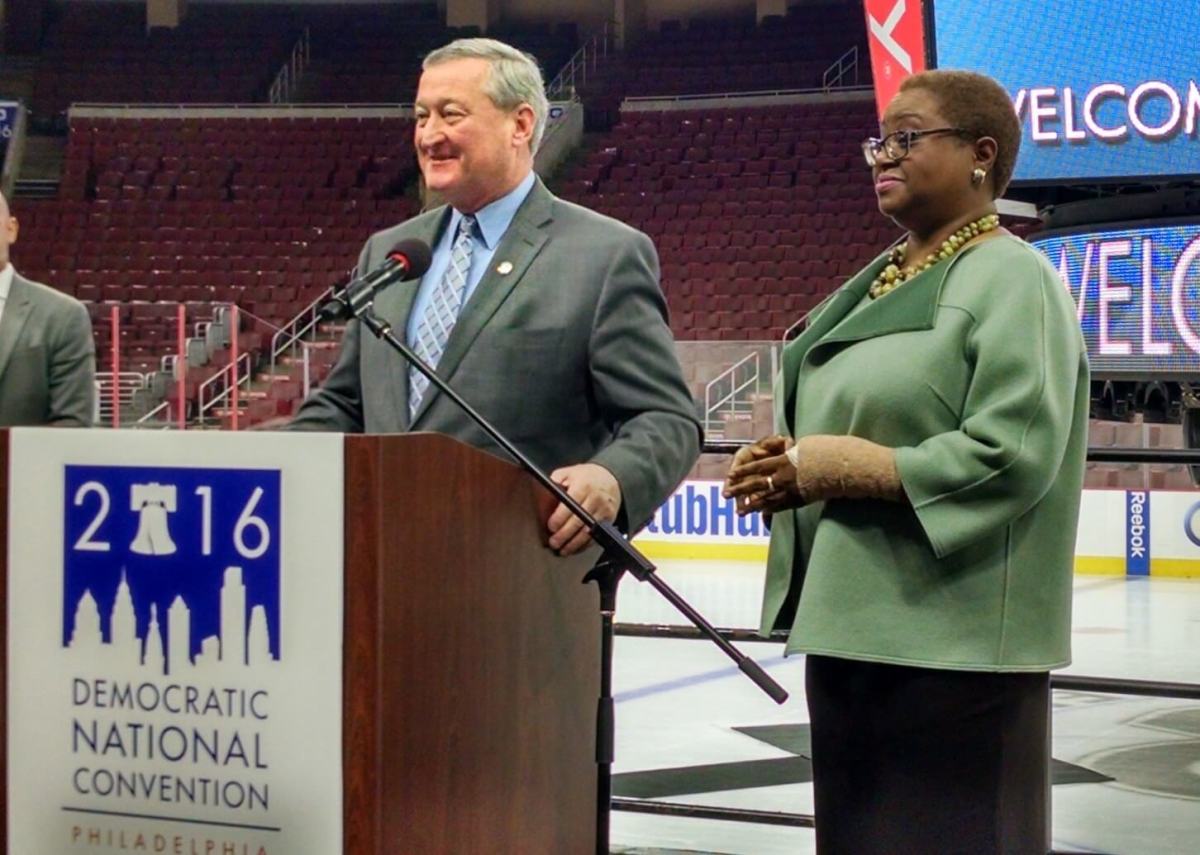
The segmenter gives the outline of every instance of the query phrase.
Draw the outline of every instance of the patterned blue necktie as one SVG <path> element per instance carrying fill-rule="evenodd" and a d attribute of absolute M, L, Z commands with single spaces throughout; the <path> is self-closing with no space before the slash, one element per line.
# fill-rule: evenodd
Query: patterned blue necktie
<path fill-rule="evenodd" d="M 465 214 L 460 220 L 458 233 L 453 244 L 448 268 L 434 291 L 417 328 L 414 350 L 430 367 L 436 368 L 461 308 L 470 269 L 476 219 Z M 411 366 L 409 372 L 409 420 L 415 417 L 430 381 Z"/>

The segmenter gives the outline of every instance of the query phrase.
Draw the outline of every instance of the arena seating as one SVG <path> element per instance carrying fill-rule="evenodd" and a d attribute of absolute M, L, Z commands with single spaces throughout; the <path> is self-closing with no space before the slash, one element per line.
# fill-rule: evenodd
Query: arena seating
<path fill-rule="evenodd" d="M 436 8 L 395 5 L 348 15 L 342 9 L 315 19 L 311 27 L 311 62 L 304 74 L 294 100 L 301 103 L 407 103 L 413 100 L 424 55 L 457 37 L 475 35 L 474 31 L 448 28 L 439 21 Z M 568 60 L 578 45 L 574 26 L 548 27 L 529 25 L 518 27 L 499 27 L 488 33 L 537 56 L 545 74 L 551 76 Z"/>
<path fill-rule="evenodd" d="M 245 272 L 279 274 L 288 285 L 307 293 L 350 265 L 370 228 L 404 217 L 414 204 L 398 197 L 415 176 L 410 121 L 397 119 L 231 119 L 165 120 L 88 119 L 73 124 L 59 199 L 47 201 L 21 200 L 22 240 L 16 250 L 25 269 L 48 277 L 82 299 L 118 300 L 163 299 L 221 299 L 250 288 L 215 282 L 213 274 Z M 86 274 L 104 272 L 126 275 L 99 279 Z"/>
<path fill-rule="evenodd" d="M 63 113 L 72 102 L 137 103 L 240 103 L 265 101 L 269 85 L 303 29 L 303 22 L 289 7 L 238 4 L 192 5 L 182 25 L 176 30 L 155 29 L 147 32 L 144 4 L 106 4 L 102 15 L 93 2 L 56 4 L 50 7 L 51 18 L 35 77 L 31 108 L 36 122 L 43 126 L 63 121 Z"/>
<path fill-rule="evenodd" d="M 859 59 L 854 74 L 837 85 L 871 86 L 870 64 L 867 58 L 865 21 L 860 4 L 794 5 L 785 17 L 771 17 L 758 24 L 751 18 L 694 19 L 685 27 L 676 21 L 664 21 L 659 30 L 643 34 L 633 50 L 611 54 L 589 76 L 579 90 L 588 108 L 589 126 L 606 128 L 615 120 L 622 99 L 635 96 L 663 96 L 822 88 L 825 71 L 850 49 L 858 47 Z"/>
<path fill-rule="evenodd" d="M 402 119 L 80 119 L 72 124 L 59 199 L 16 201 L 14 209 L 21 222 L 21 239 L 13 249 L 14 260 L 24 273 L 74 295 L 91 306 L 103 366 L 107 365 L 111 305 L 121 306 L 123 370 L 150 372 L 158 368 L 163 353 L 175 351 L 177 303 L 187 304 L 190 335 L 196 322 L 211 319 L 213 306 L 230 301 L 273 326 L 288 321 L 352 267 L 365 238 L 373 231 L 411 216 L 417 204 L 402 195 L 415 177 L 411 121 Z M 246 335 L 242 348 L 265 342 L 265 335 Z"/>
<path fill-rule="evenodd" d="M 337 3 L 302 6 L 231 4 L 192 5 L 179 29 L 146 31 L 144 6 L 116 4 L 97 15 L 93 2 L 55 5 L 35 79 L 32 112 L 43 125 L 58 121 L 71 102 L 128 103 L 248 103 L 265 101 L 272 81 L 306 27 L 310 34 L 310 61 L 293 100 L 304 103 L 396 103 L 412 101 L 423 54 L 459 36 L 475 34 L 473 30 L 447 28 L 439 19 L 437 5 L 389 4 L 357 7 L 353 15 Z M 492 34 L 536 55 L 551 76 L 577 49 L 575 26 L 524 25 L 515 27 L 500 26 Z"/>
<path fill-rule="evenodd" d="M 852 46 L 866 47 L 865 20 L 860 9 L 846 3 L 832 6 L 795 6 L 786 17 L 770 18 L 757 25 L 752 20 L 696 19 L 685 28 L 669 25 L 647 35 L 636 50 L 626 54 L 617 74 L 627 95 L 665 95 L 820 87 L 824 70 Z M 869 78 L 859 81 L 869 86 Z"/>
<path fill-rule="evenodd" d="M 415 92 L 422 54 L 448 41 L 450 31 L 435 17 L 415 16 L 402 6 L 396 6 L 389 10 L 372 9 L 362 15 L 330 16 L 311 31 L 311 63 L 305 72 L 296 95 L 297 101 L 305 103 L 391 103 L 410 102 Z"/>
<path fill-rule="evenodd" d="M 624 112 L 615 128 L 594 142 L 567 179 L 562 192 L 569 198 L 646 230 L 658 247 L 675 335 L 682 339 L 778 339 L 789 325 L 894 239 L 897 228 L 878 213 L 874 193 L 859 150 L 861 139 L 875 130 L 873 101 L 830 101 L 761 108 L 733 108 L 703 111 Z"/>

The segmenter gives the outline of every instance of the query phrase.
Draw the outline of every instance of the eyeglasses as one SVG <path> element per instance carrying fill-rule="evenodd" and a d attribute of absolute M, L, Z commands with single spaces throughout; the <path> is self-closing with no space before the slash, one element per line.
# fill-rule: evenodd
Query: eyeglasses
<path fill-rule="evenodd" d="M 970 135 L 965 129 L 954 127 L 943 127 L 923 130 L 902 130 L 896 131 L 882 138 L 868 138 L 862 142 L 862 151 L 868 165 L 874 168 L 882 152 L 890 162 L 900 161 L 908 157 L 913 142 L 927 136 L 942 133 L 952 133 L 960 135 Z"/>

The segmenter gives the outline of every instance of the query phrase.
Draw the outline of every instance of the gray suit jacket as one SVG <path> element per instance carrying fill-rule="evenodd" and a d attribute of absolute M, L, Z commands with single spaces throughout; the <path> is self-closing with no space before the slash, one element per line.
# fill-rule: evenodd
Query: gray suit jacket
<path fill-rule="evenodd" d="M 488 271 L 462 311 L 438 366 L 438 372 L 536 463 L 546 469 L 590 461 L 611 470 L 621 486 L 625 523 L 635 528 L 646 522 L 697 459 L 702 431 L 676 356 L 658 280 L 658 259 L 649 237 L 612 219 L 554 197 L 538 180 L 497 248 Z M 402 358 L 353 321 L 347 328 L 340 358 L 325 384 L 304 402 L 290 429 L 381 433 L 421 431 L 441 432 L 493 453 L 504 453 L 446 397 L 430 386 L 412 423 L 408 415 L 408 370 Z M 449 208 L 441 207 L 370 237 L 359 260 L 359 273 L 378 267 L 397 240 L 415 237 L 433 246 L 449 220 Z M 390 286 L 377 297 L 375 309 L 403 337 L 416 292 L 415 282 Z"/>
<path fill-rule="evenodd" d="M 91 325 L 86 308 L 72 297 L 15 274 L 0 322 L 0 426 L 41 425 L 91 426 L 94 418 L 95 396 L 95 356 Z"/>

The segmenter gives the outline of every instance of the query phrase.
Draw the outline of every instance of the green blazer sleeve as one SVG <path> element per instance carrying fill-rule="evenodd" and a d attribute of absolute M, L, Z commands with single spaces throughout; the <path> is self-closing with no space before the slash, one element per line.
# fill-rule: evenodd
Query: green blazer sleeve
<path fill-rule="evenodd" d="M 896 462 L 903 486 L 936 555 L 941 558 L 1011 523 L 1032 508 L 1050 488 L 1060 468 L 1070 438 L 1083 346 L 1073 304 L 1051 267 L 1032 250 L 1026 247 L 1005 254 L 1005 264 L 967 264 L 975 259 L 965 258 L 942 294 L 943 311 L 956 309 L 969 313 L 973 322 L 964 344 L 964 356 L 972 375 L 958 429 L 935 435 L 913 447 L 897 448 Z"/>

